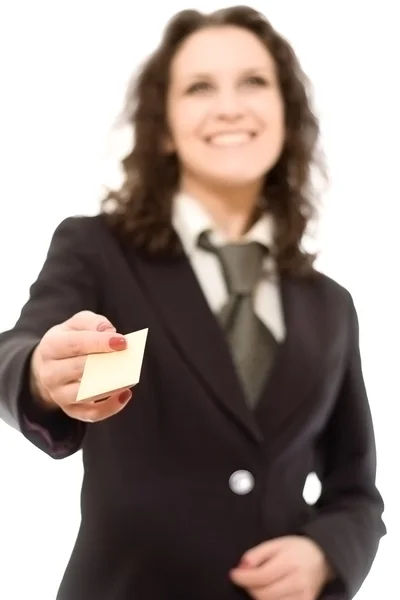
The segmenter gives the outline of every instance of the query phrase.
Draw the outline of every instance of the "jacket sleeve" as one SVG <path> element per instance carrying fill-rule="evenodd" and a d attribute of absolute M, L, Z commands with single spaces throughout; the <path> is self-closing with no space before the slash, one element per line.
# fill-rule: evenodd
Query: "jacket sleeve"
<path fill-rule="evenodd" d="M 328 586 L 323 598 L 335 600 L 349 600 L 355 596 L 369 572 L 375 557 L 381 537 L 385 535 L 386 529 L 381 517 L 385 506 L 375 484 L 376 468 L 376 451 L 372 419 L 363 377 L 359 345 L 359 331 L 357 314 L 350 295 L 349 344 L 347 361 L 341 388 L 332 414 L 321 441 L 320 453 L 321 457 L 320 466 L 317 473 L 321 482 L 321 495 L 317 504 L 315 515 L 303 529 L 301 533 L 308 536 L 322 547 L 336 574 L 336 579 Z"/>
<path fill-rule="evenodd" d="M 30 358 L 34 349 L 44 334 L 52 327 L 64 321 L 82 310 L 90 310 L 96 312 L 97 302 L 93 264 L 86 225 L 90 218 L 72 217 L 62 222 L 54 232 L 47 256 L 36 282 L 31 286 L 29 298 L 22 310 L 19 318 L 13 329 L 0 334 L 0 416 L 6 423 L 20 431 L 31 442 L 53 458 L 64 458 L 74 453 L 80 449 L 86 427 L 84 423 L 70 418 L 62 411 L 48 411 L 30 393 L 29 382 Z"/>

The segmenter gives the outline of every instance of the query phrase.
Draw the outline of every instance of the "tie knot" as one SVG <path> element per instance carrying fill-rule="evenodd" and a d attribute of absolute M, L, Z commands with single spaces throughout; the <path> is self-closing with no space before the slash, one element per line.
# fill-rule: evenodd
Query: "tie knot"
<path fill-rule="evenodd" d="M 203 234 L 199 240 L 199 244 L 202 248 L 215 253 L 219 259 L 223 270 L 227 285 L 230 294 L 248 295 L 252 294 L 261 274 L 263 260 L 267 248 L 256 242 L 229 244 L 221 246 L 214 246 L 210 241 L 207 234 Z"/>

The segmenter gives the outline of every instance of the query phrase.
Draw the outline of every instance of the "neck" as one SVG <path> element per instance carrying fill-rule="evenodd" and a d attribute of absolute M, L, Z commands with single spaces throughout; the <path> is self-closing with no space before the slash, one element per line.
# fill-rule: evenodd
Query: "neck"
<path fill-rule="evenodd" d="M 234 187 L 230 188 L 226 187 L 218 189 L 215 185 L 209 186 L 196 182 L 186 177 L 182 179 L 180 188 L 183 192 L 187 193 L 193 197 L 203 205 L 219 229 L 226 235 L 229 240 L 236 240 L 242 236 L 250 227 L 254 218 L 259 197 L 261 186 L 259 182 L 239 187 Z"/>

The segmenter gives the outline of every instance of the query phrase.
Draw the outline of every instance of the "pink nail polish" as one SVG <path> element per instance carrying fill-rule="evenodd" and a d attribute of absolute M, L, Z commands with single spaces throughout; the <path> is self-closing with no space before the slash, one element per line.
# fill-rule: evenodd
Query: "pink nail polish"
<path fill-rule="evenodd" d="M 131 398 L 132 397 L 132 393 L 128 390 L 126 391 L 121 393 L 121 394 L 118 399 L 118 400 L 122 405 L 127 403 Z"/>
<path fill-rule="evenodd" d="M 126 341 L 124 337 L 112 337 L 109 341 L 109 345 L 112 350 L 117 350 L 115 351 L 127 349 L 126 348 Z"/>

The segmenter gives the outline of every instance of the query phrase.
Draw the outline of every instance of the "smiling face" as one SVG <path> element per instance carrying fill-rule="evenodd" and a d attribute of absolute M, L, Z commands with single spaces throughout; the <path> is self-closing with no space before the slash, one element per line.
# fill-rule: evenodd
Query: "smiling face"
<path fill-rule="evenodd" d="M 274 166 L 281 152 L 284 139 L 284 107 L 272 56 L 258 38 L 248 30 L 232 26 L 204 28 L 188 37 L 178 51 L 172 61 L 168 94 L 168 125 L 170 137 L 167 142 L 167 149 L 177 153 L 180 164 L 182 181 L 189 180 L 216 186 L 240 187 L 262 182 L 266 173 Z"/>

